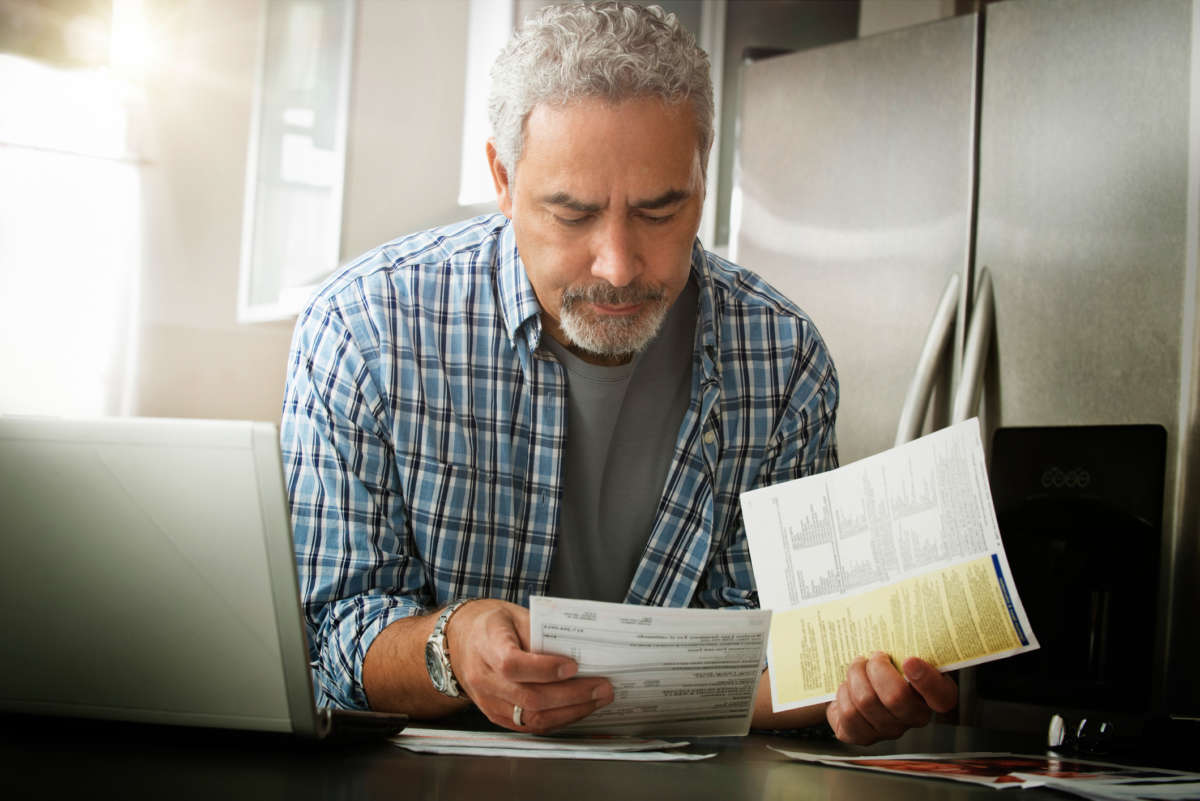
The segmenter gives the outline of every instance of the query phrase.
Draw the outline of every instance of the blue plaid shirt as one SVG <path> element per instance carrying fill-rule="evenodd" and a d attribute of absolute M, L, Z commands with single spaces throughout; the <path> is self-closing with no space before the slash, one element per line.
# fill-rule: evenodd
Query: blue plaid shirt
<path fill-rule="evenodd" d="M 280 430 L 300 581 L 319 703 L 365 708 L 361 663 L 376 634 L 397 619 L 431 610 L 456 598 L 490 597 L 522 604 L 548 586 L 559 511 L 567 414 L 565 371 L 541 342 L 540 308 L 526 276 L 508 219 L 496 214 L 398 239 L 367 253 L 324 284 L 297 320 Z M 758 278 L 694 244 L 690 268 L 700 292 L 691 400 L 682 422 L 654 523 L 625 602 L 675 606 L 756 606 L 757 597 L 739 505 L 741 491 L 836 467 L 835 420 L 838 379 L 824 344 L 807 315 Z"/>

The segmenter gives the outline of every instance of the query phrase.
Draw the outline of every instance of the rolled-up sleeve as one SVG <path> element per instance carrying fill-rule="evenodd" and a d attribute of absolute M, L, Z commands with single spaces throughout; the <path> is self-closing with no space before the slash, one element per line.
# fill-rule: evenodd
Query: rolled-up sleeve
<path fill-rule="evenodd" d="M 300 316 L 292 341 L 280 432 L 286 484 L 290 504 L 299 583 L 318 704 L 348 708 L 368 707 L 361 680 L 364 655 L 379 632 L 398 619 L 423 612 L 431 605 L 424 567 L 412 542 L 389 437 L 390 410 L 363 353 L 377 352 L 376 343 L 362 341 L 367 332 L 355 332 L 333 300 L 322 296 Z"/>
<path fill-rule="evenodd" d="M 836 371 L 822 341 L 816 339 L 802 359 L 806 369 L 795 384 L 788 406 L 772 439 L 772 444 L 761 470 L 758 486 L 767 486 L 838 468 L 836 437 L 836 418 L 839 396 L 838 381 Z"/>

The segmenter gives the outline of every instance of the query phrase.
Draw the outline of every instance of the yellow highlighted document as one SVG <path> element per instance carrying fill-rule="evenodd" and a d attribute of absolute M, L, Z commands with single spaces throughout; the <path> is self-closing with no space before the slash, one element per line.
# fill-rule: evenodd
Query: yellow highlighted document
<path fill-rule="evenodd" d="M 774 710 L 783 711 L 832 699 L 853 659 L 884 650 L 900 666 L 908 657 L 917 656 L 946 671 L 1018 654 L 1038 647 L 1012 580 L 991 501 L 977 421 L 971 420 L 830 472 L 743 493 L 741 503 L 762 608 L 773 610 L 768 649 Z"/>
<path fill-rule="evenodd" d="M 914 577 L 854 596 L 773 614 L 769 656 L 776 699 L 784 705 L 833 696 L 853 659 L 881 650 L 891 655 L 898 667 L 909 657 L 919 657 L 944 670 L 979 662 L 979 658 L 1020 652 L 1023 642 L 1007 610 L 1001 584 L 994 571 L 992 561 L 985 557 Z"/>

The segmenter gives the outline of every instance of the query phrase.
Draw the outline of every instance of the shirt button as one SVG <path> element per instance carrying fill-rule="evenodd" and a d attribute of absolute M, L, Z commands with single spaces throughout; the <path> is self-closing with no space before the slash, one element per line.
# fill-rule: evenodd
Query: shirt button
<path fill-rule="evenodd" d="M 708 445 L 712 445 L 716 441 L 716 437 L 715 433 L 710 430 L 704 433 L 703 438 L 704 443 Z"/>

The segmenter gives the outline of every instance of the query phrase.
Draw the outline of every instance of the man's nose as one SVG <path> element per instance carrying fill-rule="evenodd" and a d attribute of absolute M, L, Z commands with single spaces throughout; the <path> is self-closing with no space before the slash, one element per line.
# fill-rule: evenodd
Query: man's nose
<path fill-rule="evenodd" d="M 641 273 L 642 267 L 630 221 L 622 219 L 611 219 L 597 231 L 593 247 L 592 276 L 603 279 L 615 287 L 623 287 L 634 281 Z"/>

